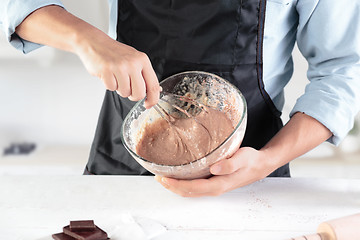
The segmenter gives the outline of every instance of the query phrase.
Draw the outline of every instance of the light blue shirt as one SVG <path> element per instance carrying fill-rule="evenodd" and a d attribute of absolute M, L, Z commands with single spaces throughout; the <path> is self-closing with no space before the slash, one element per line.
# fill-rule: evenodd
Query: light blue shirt
<path fill-rule="evenodd" d="M 328 140 L 337 146 L 353 126 L 354 119 L 360 108 L 360 0 L 267 0 L 263 54 L 263 75 L 265 88 L 279 110 L 283 109 L 284 101 L 283 89 L 290 79 L 293 72 L 293 66 L 291 54 L 296 41 L 301 52 L 306 59 L 309 65 L 307 76 L 309 81 L 304 94 L 298 99 L 290 115 L 296 112 L 302 112 L 316 119 L 328 128 L 334 135 Z M 14 33 L 17 26 L 32 12 L 41 7 L 52 4 L 62 6 L 61 0 L 1 0 L 0 7 L 0 28 L 4 31 L 12 45 L 25 53 L 29 52 L 39 47 L 40 45 L 23 40 Z M 109 35 L 116 39 L 117 0 L 109 0 L 110 10 L 110 20 Z"/>

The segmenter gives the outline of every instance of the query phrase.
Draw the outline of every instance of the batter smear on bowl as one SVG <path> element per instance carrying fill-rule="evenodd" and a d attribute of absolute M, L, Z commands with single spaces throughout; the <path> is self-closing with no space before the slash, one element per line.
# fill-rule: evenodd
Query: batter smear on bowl
<path fill-rule="evenodd" d="M 234 127 L 230 119 L 222 112 L 208 107 L 206 111 L 202 111 L 194 118 L 174 118 L 172 124 L 161 118 L 145 126 L 143 135 L 136 147 L 136 151 L 138 155 L 147 160 L 158 164 L 169 165 L 180 165 L 189 163 L 205 156 L 221 144 L 233 131 Z"/>

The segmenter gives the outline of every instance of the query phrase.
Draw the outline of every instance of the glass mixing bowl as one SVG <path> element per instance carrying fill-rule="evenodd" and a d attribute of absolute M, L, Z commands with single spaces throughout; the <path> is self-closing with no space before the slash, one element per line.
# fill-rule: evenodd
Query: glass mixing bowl
<path fill-rule="evenodd" d="M 146 109 L 144 106 L 144 100 L 138 102 L 130 111 L 126 117 L 121 128 L 121 136 L 123 144 L 137 162 L 146 169 L 156 175 L 169 177 L 179 179 L 188 179 L 205 178 L 211 176 L 209 169 L 211 165 L 220 160 L 229 157 L 234 154 L 239 147 L 243 139 L 245 133 L 247 118 L 247 108 L 245 98 L 237 88 L 227 81 L 217 75 L 205 72 L 195 71 L 189 71 L 176 74 L 167 78 L 160 83 L 164 92 L 171 93 L 193 99 L 203 104 L 218 110 L 224 112 L 231 121 L 234 127 L 233 131 L 220 145 L 205 156 L 189 163 L 180 165 L 164 165 L 151 162 L 138 155 L 136 149 L 138 143 L 142 137 L 146 125 L 150 124 L 161 117 L 154 108 Z M 174 109 L 165 109 L 170 112 Z M 168 104 L 166 108 L 172 108 Z"/>

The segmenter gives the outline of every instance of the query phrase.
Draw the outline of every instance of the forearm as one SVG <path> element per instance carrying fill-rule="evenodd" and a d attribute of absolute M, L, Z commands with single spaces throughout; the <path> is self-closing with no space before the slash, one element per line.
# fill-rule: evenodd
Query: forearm
<path fill-rule="evenodd" d="M 61 7 L 52 5 L 38 9 L 31 14 L 16 28 L 16 33 L 22 38 L 29 41 L 53 47 L 63 50 L 75 53 L 82 44 L 86 38 L 90 38 L 96 34 L 101 35 L 107 39 L 107 35 L 91 25 L 71 14 Z"/>
<path fill-rule="evenodd" d="M 38 9 L 31 14 L 16 28 L 16 33 L 22 38 L 29 41 L 57 48 L 63 50 L 75 53 L 79 57 L 90 74 L 99 78 L 103 81 L 106 88 L 111 91 L 116 91 L 123 97 L 128 98 L 133 101 L 137 101 L 143 99 L 146 95 L 145 107 L 149 108 L 157 103 L 159 96 L 160 88 L 158 80 L 150 61 L 146 54 L 138 51 L 132 47 L 121 43 L 114 40 L 98 29 L 69 13 L 61 7 L 55 6 L 49 6 Z"/>
<path fill-rule="evenodd" d="M 272 165 L 276 168 L 281 166 L 302 155 L 314 148 L 331 137 L 332 133 L 323 125 L 315 119 L 305 114 L 299 112 L 294 114 L 287 124 L 280 130 L 278 134 L 271 139 L 260 151 L 265 152 L 267 158 L 267 162 Z"/>

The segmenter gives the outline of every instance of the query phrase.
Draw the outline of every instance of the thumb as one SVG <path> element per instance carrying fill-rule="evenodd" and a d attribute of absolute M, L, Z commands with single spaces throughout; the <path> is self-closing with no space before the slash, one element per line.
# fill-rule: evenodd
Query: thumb
<path fill-rule="evenodd" d="M 239 159 L 236 158 L 232 157 L 227 159 L 223 159 L 214 164 L 210 167 L 210 170 L 211 174 L 216 175 L 224 175 L 233 173 L 238 170 L 241 166 Z"/>
<path fill-rule="evenodd" d="M 249 147 L 242 147 L 237 150 L 233 155 L 233 156 L 227 159 L 220 160 L 220 161 L 214 164 L 210 167 L 210 172 L 214 175 L 224 175 L 231 174 L 237 171 L 245 166 L 248 159 L 251 158 L 254 153 L 254 149 L 253 149 Z"/>

